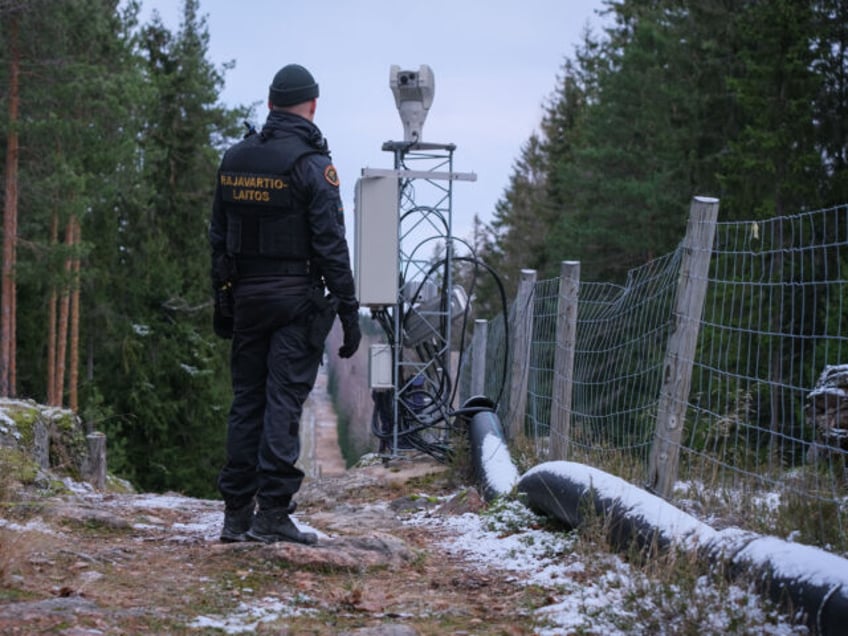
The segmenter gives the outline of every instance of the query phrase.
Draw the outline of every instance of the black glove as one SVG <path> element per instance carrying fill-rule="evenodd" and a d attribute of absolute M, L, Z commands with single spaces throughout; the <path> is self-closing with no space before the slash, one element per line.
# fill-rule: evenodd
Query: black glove
<path fill-rule="evenodd" d="M 342 358 L 351 358 L 358 349 L 362 337 L 359 325 L 359 317 L 358 310 L 348 311 L 338 314 L 342 325 L 344 336 L 342 345 L 338 351 L 338 355 Z"/>

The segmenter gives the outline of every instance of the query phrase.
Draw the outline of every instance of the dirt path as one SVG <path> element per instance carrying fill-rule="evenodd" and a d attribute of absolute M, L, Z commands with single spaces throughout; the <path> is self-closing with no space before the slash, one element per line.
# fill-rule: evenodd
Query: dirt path
<path fill-rule="evenodd" d="M 347 468 L 338 443 L 337 417 L 327 389 L 328 377 L 326 365 L 322 365 L 312 392 L 305 405 L 301 422 L 302 450 L 301 462 L 304 471 L 309 477 L 316 478 L 343 474 Z"/>
<path fill-rule="evenodd" d="M 301 459 L 307 476 L 298 497 L 297 522 L 319 533 L 318 545 L 237 543 L 225 544 L 218 541 L 224 504 L 177 495 L 99 493 L 89 488 L 61 495 L 5 502 L 0 507 L 0 634 L 21 635 L 50 633 L 71 636 L 158 634 L 304 634 L 362 636 L 440 636 L 444 634 L 488 634 L 527 636 L 537 632 L 527 610 L 547 603 L 546 590 L 516 585 L 512 574 L 477 568 L 456 554 L 448 558 L 438 544 L 445 531 L 403 522 L 412 512 L 434 510 L 441 498 L 457 488 L 446 468 L 425 457 L 411 457 L 388 465 L 378 464 L 346 470 L 337 442 L 336 417 L 328 395 L 326 371 L 323 367 L 303 414 Z M 462 496 L 460 505 L 467 510 L 471 499 Z"/>
<path fill-rule="evenodd" d="M 301 492 L 299 518 L 321 534 L 317 546 L 289 544 L 222 544 L 217 539 L 222 516 L 222 503 L 174 495 L 82 493 L 29 504 L 9 505 L 0 510 L 0 634 L 26 635 L 50 633 L 71 636 L 158 634 L 188 635 L 260 633 L 293 635 L 424 636 L 459 634 L 526 636 L 537 632 L 527 609 L 545 604 L 546 591 L 515 584 L 512 575 L 478 569 L 457 556 L 449 558 L 437 547 L 441 531 L 401 523 L 402 510 L 436 505 L 420 495 L 425 484 L 431 494 L 446 494 L 445 472 L 428 460 L 417 460 L 389 470 L 381 466 L 353 469 L 342 475 L 307 481 Z"/>

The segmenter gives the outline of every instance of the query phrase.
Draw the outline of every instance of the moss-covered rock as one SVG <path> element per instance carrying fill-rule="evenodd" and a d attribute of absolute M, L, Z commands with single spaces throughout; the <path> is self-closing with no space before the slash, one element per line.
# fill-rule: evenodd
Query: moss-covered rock
<path fill-rule="evenodd" d="M 77 415 L 70 410 L 41 405 L 31 400 L 9 399 L 0 399 L 0 472 L 4 477 L 0 490 L 7 492 L 15 484 L 40 488 L 45 484 L 54 484 L 47 490 L 55 490 L 55 486 L 64 476 L 79 482 L 91 479 L 90 467 L 96 464 L 89 458 L 89 447 L 85 427 Z M 121 480 L 106 477 L 105 487 L 109 490 L 113 487 L 124 492 L 133 490 L 131 485 Z"/>
<path fill-rule="evenodd" d="M 7 447 L 0 447 L 0 470 L 6 480 L 18 482 L 27 485 L 35 483 L 39 473 L 39 467 L 35 461 L 27 454 L 19 449 Z"/>
<path fill-rule="evenodd" d="M 63 410 L 55 410 L 50 421 L 50 468 L 58 469 L 77 480 L 85 480 L 89 461 L 89 451 L 83 424 L 76 415 L 69 411 Z"/>
<path fill-rule="evenodd" d="M 50 467 L 49 447 L 50 443 L 50 428 L 49 419 L 37 403 L 27 400 L 11 400 L 5 399 L 0 401 L 0 446 L 17 449 L 30 455 L 37 465 L 45 469 Z"/>

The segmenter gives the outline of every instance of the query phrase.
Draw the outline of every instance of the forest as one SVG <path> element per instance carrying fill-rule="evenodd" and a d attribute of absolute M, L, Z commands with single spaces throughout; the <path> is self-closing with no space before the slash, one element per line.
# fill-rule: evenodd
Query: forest
<path fill-rule="evenodd" d="M 212 332 L 207 227 L 217 165 L 223 148 L 239 138 L 247 109 L 224 107 L 219 99 L 228 67 L 216 68 L 208 59 L 208 34 L 200 0 L 183 0 L 182 24 L 174 33 L 156 19 L 140 25 L 138 3 L 113 0 L 0 0 L 0 133 L 3 215 L 2 287 L 0 294 L 0 396 L 33 400 L 78 411 L 88 427 L 108 434 L 111 470 L 149 491 L 174 490 L 196 496 L 215 496 L 215 477 L 223 459 L 224 424 L 230 397 L 227 344 Z M 562 259 L 581 260 L 584 279 L 620 282 L 631 268 L 674 249 L 686 229 L 686 205 L 694 194 L 719 197 L 723 220 L 759 219 L 846 203 L 848 191 L 848 0 L 615 0 L 604 3 L 605 28 L 587 35 L 573 52 L 566 51 L 538 130 L 517 152 L 514 169 L 488 225 L 479 222 L 474 240 L 478 255 L 500 273 L 511 298 L 520 268 L 534 268 L 543 276 L 556 276 Z M 487 318 L 498 304 L 498 292 L 484 283 L 478 291 L 477 310 Z"/>
<path fill-rule="evenodd" d="M 685 232 L 688 200 L 697 194 L 721 199 L 720 221 L 756 220 L 846 203 L 848 196 L 848 2 L 841 0 L 808 1 L 628 0 L 606 3 L 607 28 L 597 36 L 590 35 L 564 61 L 538 133 L 525 142 L 489 227 L 482 228 L 475 240 L 478 249 L 505 278 L 512 296 L 520 268 L 537 269 L 540 278 L 558 276 L 560 260 L 580 260 L 583 279 L 621 283 L 629 270 L 673 250 Z"/>

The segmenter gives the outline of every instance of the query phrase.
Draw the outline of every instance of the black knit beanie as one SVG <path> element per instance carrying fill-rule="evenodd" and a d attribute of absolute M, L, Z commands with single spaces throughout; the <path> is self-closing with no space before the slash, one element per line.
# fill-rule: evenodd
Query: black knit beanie
<path fill-rule="evenodd" d="M 310 72 L 302 66 L 297 64 L 290 64 L 277 71 L 269 88 L 269 101 L 276 106 L 290 106 L 311 100 L 319 96 L 319 88 Z"/>

